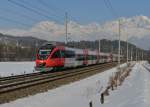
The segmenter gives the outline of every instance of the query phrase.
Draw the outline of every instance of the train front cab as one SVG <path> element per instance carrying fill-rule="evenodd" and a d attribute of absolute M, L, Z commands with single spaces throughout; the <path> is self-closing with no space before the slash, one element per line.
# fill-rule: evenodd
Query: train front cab
<path fill-rule="evenodd" d="M 48 49 L 44 49 L 43 51 L 43 49 L 39 49 L 36 59 L 36 65 L 35 70 L 40 71 L 49 71 L 56 68 L 60 67 L 64 67 L 65 58 L 64 57 L 63 53 L 60 53 L 65 49 L 63 48 L 55 48 L 57 47 L 53 48 L 50 52 L 47 52 Z M 42 52 L 45 53 L 46 53 L 46 52 L 50 54 L 42 54 Z"/>

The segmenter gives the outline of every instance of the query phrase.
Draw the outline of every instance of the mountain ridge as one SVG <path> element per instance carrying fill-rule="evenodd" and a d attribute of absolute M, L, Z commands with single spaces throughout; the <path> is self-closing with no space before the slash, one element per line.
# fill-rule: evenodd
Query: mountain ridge
<path fill-rule="evenodd" d="M 91 40 L 105 39 L 114 40 L 118 39 L 118 19 L 110 21 L 108 21 L 102 24 L 101 24 L 97 22 L 82 25 L 76 22 L 72 21 L 68 22 L 68 37 L 69 41 Z M 145 45 L 144 42 L 145 41 L 138 42 L 138 41 L 147 39 L 145 40 L 149 42 L 150 42 L 150 38 L 147 37 L 150 35 L 150 18 L 146 16 L 142 15 L 138 15 L 140 16 L 126 17 L 122 17 L 120 18 L 121 22 L 121 39 L 125 41 L 126 41 L 127 35 L 128 37 L 130 42 L 132 42 L 138 46 L 145 49 L 149 49 L 150 45 L 150 44 Z M 5 34 L 11 34 L 19 36 L 29 36 L 50 41 L 65 41 L 65 29 L 64 25 L 51 21 L 41 21 L 33 26 L 27 30 L 17 29 L 9 29 L 1 30 L 0 28 L 0 32 L 4 33 Z"/>

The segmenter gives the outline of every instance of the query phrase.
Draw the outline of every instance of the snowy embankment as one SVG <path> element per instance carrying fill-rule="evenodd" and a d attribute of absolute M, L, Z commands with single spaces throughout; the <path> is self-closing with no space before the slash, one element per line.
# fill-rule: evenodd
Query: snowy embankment
<path fill-rule="evenodd" d="M 150 101 L 149 103 L 150 97 L 150 72 L 147 71 L 142 65 L 142 64 L 146 64 L 146 62 L 140 62 L 142 63 L 137 63 L 133 68 L 132 72 L 130 74 L 126 79 L 122 85 L 122 86 L 117 87 L 117 89 L 113 91 L 110 91 L 110 95 L 106 97 L 105 98 L 105 103 L 103 104 L 100 103 L 100 94 L 102 91 L 107 85 L 110 76 L 115 72 L 116 72 L 116 68 L 111 69 L 99 74 L 90 77 L 70 84 L 69 85 L 65 85 L 61 87 L 51 90 L 50 91 L 25 98 L 20 99 L 12 102 L 1 105 L 0 106 L 3 107 L 54 107 L 89 107 L 89 102 L 92 101 L 93 103 L 93 107 L 101 107 L 99 106 L 106 107 L 149 107 L 150 105 Z M 125 66 L 125 65 L 126 64 L 122 65 Z"/>
<path fill-rule="evenodd" d="M 99 96 L 101 91 L 104 90 L 107 85 L 109 78 L 115 71 L 116 73 L 116 68 L 115 68 L 108 70 L 104 72 L 98 74 L 82 80 L 69 84 L 70 85 L 65 85 L 59 88 L 54 89 L 47 92 L 43 93 L 28 97 L 29 98 L 23 98 L 7 104 L 1 105 L 3 107 L 21 107 L 19 106 L 26 107 L 35 107 L 33 106 L 40 107 L 49 107 L 51 104 L 51 107 L 88 107 L 89 103 L 94 97 Z M 121 65 L 124 66 L 126 66 L 126 64 Z"/>
<path fill-rule="evenodd" d="M 113 104 L 116 107 L 150 107 L 150 72 L 147 71 L 142 65 L 142 64 L 146 66 L 149 65 L 145 62 L 141 62 L 137 64 L 136 64 L 132 71 L 130 75 L 125 81 L 121 87 L 120 87 L 116 90 L 110 93 L 110 96 L 106 97 L 106 101 L 103 105 L 103 107 L 111 107 Z M 98 104 L 99 103 L 95 104 L 98 105 Z"/>
<path fill-rule="evenodd" d="M 30 73 L 33 72 L 35 64 L 35 62 L 0 62 L 0 76 L 3 76 L 1 77 L 5 76 L 9 76 L 13 74 L 14 75 L 18 75 L 26 73 Z"/>

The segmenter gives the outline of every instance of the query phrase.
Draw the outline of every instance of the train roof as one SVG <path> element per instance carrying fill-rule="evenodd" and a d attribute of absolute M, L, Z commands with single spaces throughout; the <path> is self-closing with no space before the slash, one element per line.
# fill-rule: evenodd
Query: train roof
<path fill-rule="evenodd" d="M 56 47 L 54 45 L 50 44 L 44 44 L 38 49 L 50 49 Z"/>
<path fill-rule="evenodd" d="M 83 50 L 87 50 L 89 54 L 96 55 L 96 53 L 99 51 L 96 50 L 92 51 L 88 49 L 83 49 L 73 48 L 61 45 L 61 44 L 52 43 L 50 42 L 51 43 L 46 43 L 41 46 L 42 49 L 47 49 L 56 47 L 61 48 L 59 47 L 64 47 L 66 50 L 75 51 L 76 54 L 83 54 Z M 109 56 L 111 54 L 109 53 L 100 52 L 100 55 L 105 55 Z M 118 56 L 118 54 L 113 54 L 114 56 Z"/>

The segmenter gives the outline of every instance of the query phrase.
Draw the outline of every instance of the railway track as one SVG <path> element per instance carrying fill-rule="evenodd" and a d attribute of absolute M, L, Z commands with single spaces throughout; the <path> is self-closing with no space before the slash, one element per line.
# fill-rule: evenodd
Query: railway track
<path fill-rule="evenodd" d="M 58 76 L 58 74 L 63 74 L 63 73 L 76 71 L 89 69 L 94 68 L 98 66 L 101 66 L 105 64 L 103 64 L 99 65 L 101 64 L 98 65 L 85 67 L 73 69 L 71 69 L 59 71 L 44 72 L 40 72 L 27 74 L 12 76 L 0 78 L 0 87 L 2 87 L 2 85 L 15 82 L 18 81 L 25 81 L 27 79 L 33 78 L 37 78 L 43 76 L 41 77 L 48 76 L 53 77 L 54 76 Z"/>
<path fill-rule="evenodd" d="M 3 96 L 3 95 L 7 95 L 7 93 L 11 93 L 28 88 L 30 87 L 31 88 L 35 86 L 41 85 L 47 83 L 55 83 L 55 81 L 64 81 L 68 79 L 66 78 L 72 78 L 80 75 L 84 75 L 90 73 L 92 74 L 92 72 L 101 72 L 105 71 L 105 70 L 110 68 L 116 66 L 116 63 L 106 63 L 108 64 L 103 64 L 95 65 L 87 67 L 80 68 L 74 69 L 65 70 L 62 72 L 56 72 L 40 73 L 35 73 L 30 75 L 30 74 L 14 76 L 10 77 L 5 77 L 0 79 L 0 103 L 2 103 L 10 101 L 9 97 L 6 98 L 6 100 Z"/>
<path fill-rule="evenodd" d="M 28 75 L 20 75 L 12 78 L 12 76 L 9 80 L 9 78 L 5 78 L 1 80 L 0 85 L 1 83 L 0 88 L 0 94 L 5 92 L 12 91 L 18 89 L 27 87 L 32 86 L 37 84 L 41 84 L 41 83 L 54 81 L 60 79 L 65 78 L 69 76 L 72 76 L 84 73 L 90 72 L 94 70 L 100 70 L 106 67 L 108 67 L 113 64 L 111 63 L 109 64 L 104 64 L 100 66 L 101 65 L 92 66 L 84 68 L 79 69 L 69 70 L 61 72 L 45 73 L 39 73 Z"/>
<path fill-rule="evenodd" d="M 146 66 L 143 64 L 142 64 L 145 69 L 150 72 L 150 69 Z"/>

